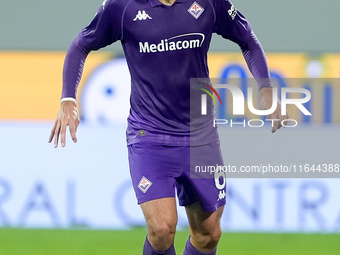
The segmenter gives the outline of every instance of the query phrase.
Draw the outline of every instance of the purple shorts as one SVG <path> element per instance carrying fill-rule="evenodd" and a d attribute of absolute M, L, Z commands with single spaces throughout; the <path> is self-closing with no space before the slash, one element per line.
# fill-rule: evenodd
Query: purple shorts
<path fill-rule="evenodd" d="M 134 190 L 139 204 L 151 200 L 168 197 L 175 197 L 176 191 L 181 206 L 187 206 L 199 200 L 202 207 L 205 211 L 213 212 L 226 203 L 226 184 L 225 175 L 223 172 L 212 174 L 202 176 L 195 174 L 195 168 L 206 169 L 211 166 L 223 165 L 223 161 L 220 148 L 219 141 L 205 145 L 192 147 L 186 146 L 169 146 L 151 143 L 137 143 L 129 145 L 128 148 L 130 171 Z"/>

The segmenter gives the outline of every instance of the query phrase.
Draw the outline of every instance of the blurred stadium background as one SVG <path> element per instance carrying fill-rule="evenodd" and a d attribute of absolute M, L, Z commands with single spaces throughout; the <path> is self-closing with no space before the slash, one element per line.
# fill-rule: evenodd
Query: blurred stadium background
<path fill-rule="evenodd" d="M 145 235 L 143 216 L 136 202 L 129 178 L 125 138 L 126 119 L 128 112 L 129 78 L 120 43 L 91 54 L 86 62 L 83 79 L 77 92 L 83 121 L 78 132 L 78 144 L 68 143 L 66 148 L 56 150 L 47 140 L 59 107 L 63 61 L 69 44 L 81 29 L 90 21 L 101 4 L 101 0 L 18 1 L 0 0 L 0 240 L 0 255 L 45 254 L 140 254 Z M 340 34 L 336 26 L 340 24 L 340 2 L 332 0 L 241 1 L 233 0 L 234 5 L 249 19 L 267 54 L 272 76 L 276 78 L 279 86 L 307 87 L 312 93 L 312 100 L 306 106 L 312 113 L 312 117 L 304 117 L 296 109 L 292 109 L 292 116 L 299 121 L 298 127 L 284 129 L 272 136 L 270 128 L 252 129 L 222 127 L 220 131 L 225 164 L 240 165 L 339 164 L 340 79 Z M 340 181 L 336 178 L 245 178 L 228 180 L 228 202 L 222 222 L 224 232 L 218 254 L 340 254 Z M 209 59 L 211 78 L 251 77 L 237 46 L 215 36 L 211 45 Z M 179 254 L 183 249 L 188 233 L 184 209 L 179 208 L 179 233 L 176 239 Z"/>

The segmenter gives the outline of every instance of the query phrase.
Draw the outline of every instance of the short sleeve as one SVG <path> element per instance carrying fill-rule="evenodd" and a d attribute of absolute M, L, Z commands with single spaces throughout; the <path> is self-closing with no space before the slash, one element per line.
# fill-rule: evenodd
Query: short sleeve
<path fill-rule="evenodd" d="M 78 37 L 78 44 L 85 49 L 89 51 L 93 50 L 97 50 L 111 44 L 116 41 L 121 39 L 122 31 L 121 23 L 124 7 L 121 3 L 126 1 L 116 0 L 105 0 L 102 5 L 98 10 L 94 18 L 88 26 L 83 29 L 80 33 Z"/>
<path fill-rule="evenodd" d="M 251 26 L 247 20 L 236 8 L 229 0 L 213 0 L 213 3 L 216 15 L 216 20 L 214 26 L 214 32 L 222 36 L 223 38 L 228 39 L 240 45 L 251 36 L 251 32 L 252 30 Z"/>

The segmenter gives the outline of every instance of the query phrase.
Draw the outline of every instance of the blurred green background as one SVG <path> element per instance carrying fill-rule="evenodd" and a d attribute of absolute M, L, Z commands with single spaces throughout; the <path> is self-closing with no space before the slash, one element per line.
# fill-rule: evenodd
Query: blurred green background
<path fill-rule="evenodd" d="M 340 52 L 339 45 L 340 37 L 337 27 L 340 22 L 338 12 L 340 8 L 340 1 L 326 0 L 321 2 L 316 0 L 296 0 L 277 1 L 265 0 L 253 1 L 233 0 L 233 4 L 244 14 L 251 23 L 265 50 L 271 52 L 307 52 L 311 53 L 334 52 Z M 101 5 L 101 1 L 95 0 L 67 0 L 51 1 L 33 0 L 29 1 L 21 0 L 14 1 L 8 0 L 1 0 L 0 11 L 0 29 L 1 33 L 0 50 L 66 50 L 72 40 L 80 30 L 90 22 Z M 211 51 L 238 51 L 237 47 L 215 36 L 211 46 Z M 120 44 L 116 44 L 108 49 L 121 50 Z"/>

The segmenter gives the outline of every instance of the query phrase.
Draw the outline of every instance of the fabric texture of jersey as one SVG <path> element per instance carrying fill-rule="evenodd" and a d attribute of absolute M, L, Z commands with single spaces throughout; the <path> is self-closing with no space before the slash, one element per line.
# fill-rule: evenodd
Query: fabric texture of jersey
<path fill-rule="evenodd" d="M 208 112 L 206 116 L 201 116 L 198 111 L 200 107 L 200 100 L 194 100 L 190 97 L 198 91 L 197 86 L 190 85 L 190 78 L 208 78 L 207 54 L 213 32 L 240 45 L 248 65 L 254 76 L 260 78 L 265 78 L 269 76 L 263 51 L 246 19 L 228 0 L 176 0 L 172 6 L 165 5 L 156 0 L 106 0 L 99 9 L 94 19 L 76 38 L 69 50 L 65 61 L 64 84 L 62 97 L 75 97 L 75 86 L 79 81 L 85 59 L 88 52 L 102 48 L 119 40 L 121 41 L 131 76 L 130 114 L 128 118 L 127 139 L 128 145 L 138 142 L 153 142 L 170 145 L 196 145 L 207 144 L 218 140 L 217 128 L 213 126 L 214 111 L 212 101 L 208 100 Z M 78 51 L 78 58 L 74 52 Z"/>

